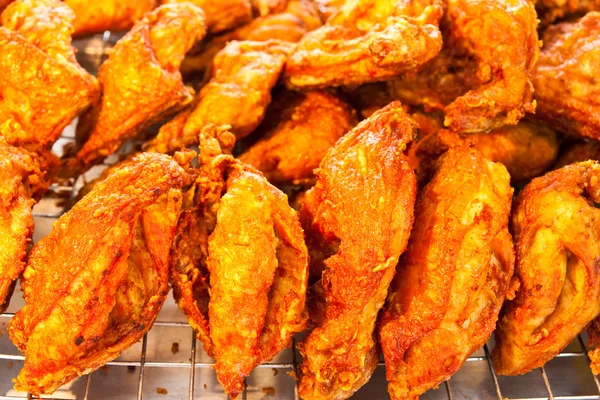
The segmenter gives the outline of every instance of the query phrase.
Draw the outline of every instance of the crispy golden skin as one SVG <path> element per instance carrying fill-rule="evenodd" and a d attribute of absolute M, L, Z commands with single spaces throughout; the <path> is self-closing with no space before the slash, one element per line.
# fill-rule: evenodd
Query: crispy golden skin
<path fill-rule="evenodd" d="M 323 159 L 317 172 L 317 183 L 306 195 L 300 211 L 301 218 L 311 256 L 311 274 L 322 278 L 314 292 L 316 308 L 311 309 L 311 318 L 318 321 L 317 327 L 298 345 L 304 360 L 300 367 L 299 394 L 302 399 L 343 399 L 349 397 L 368 381 L 378 362 L 378 352 L 374 337 L 375 324 L 378 312 L 382 306 L 399 257 L 404 250 L 411 231 L 416 188 L 414 173 L 409 167 L 403 150 L 416 134 L 417 126 L 404 112 L 397 101 L 375 113 L 339 140 Z"/>
<path fill-rule="evenodd" d="M 66 161 L 66 170 L 71 174 L 85 170 L 116 151 L 126 140 L 132 138 L 144 128 L 176 112 L 192 101 L 193 90 L 183 84 L 179 66 L 186 52 L 205 35 L 204 14 L 201 9 L 188 3 L 161 6 L 136 23 L 134 28 L 118 41 L 108 58 L 100 68 L 98 78 L 102 87 L 102 99 L 82 116 L 77 131 L 79 149 L 75 157 Z"/>
<path fill-rule="evenodd" d="M 577 22 L 563 23 L 549 27 L 543 37 L 544 46 L 540 55 L 538 70 L 534 77 L 535 95 L 538 104 L 536 116 L 563 132 L 578 136 L 600 139 L 600 83 L 597 78 L 600 61 L 600 12 L 590 12 Z"/>
<path fill-rule="evenodd" d="M 34 144 L 44 148 L 51 147 L 66 126 L 98 96 L 99 87 L 96 79 L 83 70 L 76 62 L 71 44 L 72 24 L 74 13 L 59 0 L 18 0 L 10 5 L 1 15 L 3 27 L 0 27 L 0 121 L 14 120 L 23 128 L 23 134 L 17 143 L 24 146 Z"/>
<path fill-rule="evenodd" d="M 422 72 L 414 77 L 393 81 L 390 86 L 395 97 L 409 104 L 425 106 L 429 108 L 445 110 L 445 126 L 462 133 L 484 132 L 508 124 L 514 125 L 526 114 L 534 111 L 532 79 L 534 74 L 539 53 L 536 12 L 529 0 L 451 0 L 447 4 L 447 11 L 443 22 L 445 47 L 438 57 L 424 67 Z"/>
<path fill-rule="evenodd" d="M 544 25 L 548 25 L 558 19 L 584 14 L 590 11 L 600 11 L 600 0 L 536 0 L 534 3 L 543 26 Z"/>
<path fill-rule="evenodd" d="M 304 93 L 296 93 L 284 91 L 274 98 L 273 104 L 267 112 L 266 120 L 258 130 L 262 137 L 240 156 L 240 161 L 251 165 L 260 170 L 273 185 L 313 185 L 315 180 L 314 171 L 331 146 L 357 123 L 354 111 L 350 106 L 334 95 L 320 91 L 312 91 Z"/>
<path fill-rule="evenodd" d="M 124 31 L 129 29 L 140 19 L 147 13 L 153 10 L 158 4 L 158 0 L 97 0 L 93 1 L 85 0 L 63 0 L 75 13 L 74 28 L 74 35 L 81 36 L 102 32 L 107 30 L 116 31 Z"/>
<path fill-rule="evenodd" d="M 95 370 L 116 357 L 125 349 L 139 340 L 151 327 L 168 293 L 168 260 L 170 248 L 181 206 L 181 188 L 186 174 L 168 155 L 144 154 L 118 169 L 55 223 L 52 232 L 36 244 L 30 253 L 22 279 L 22 288 L 26 306 L 10 321 L 9 332 L 12 341 L 25 355 L 24 366 L 16 380 L 15 388 L 32 394 L 51 393 L 63 384 L 88 371 Z"/>
<path fill-rule="evenodd" d="M 590 367 L 593 374 L 596 375 L 600 374 L 600 318 L 596 317 L 590 324 L 587 329 L 588 337 L 588 346 L 592 349 L 587 353 L 591 360 Z"/>
<path fill-rule="evenodd" d="M 289 43 L 276 40 L 269 40 L 264 42 L 244 41 L 232 41 L 216 55 L 214 62 L 213 77 L 201 90 L 192 106 L 183 111 L 171 121 L 162 126 L 157 137 L 146 144 L 145 150 L 167 153 L 198 143 L 198 135 L 202 128 L 207 124 L 229 125 L 233 133 L 239 138 L 249 135 L 262 121 L 267 107 L 271 101 L 271 90 L 276 83 L 282 70 L 292 45 Z"/>
<path fill-rule="evenodd" d="M 206 19 L 208 30 L 212 33 L 216 33 L 236 28 L 252 20 L 252 4 L 250 0 L 165 0 L 161 0 L 162 4 L 189 2 L 198 6 L 203 9 L 206 15 Z"/>
<path fill-rule="evenodd" d="M 562 150 L 560 155 L 556 163 L 555 168 L 561 168 L 567 165 L 579 162 L 590 160 L 600 161 L 600 142 L 596 141 L 579 141 L 574 143 L 573 143 Z"/>
<path fill-rule="evenodd" d="M 216 359 L 215 371 L 226 393 L 235 399 L 243 390 L 244 380 L 255 366 L 271 359 L 282 349 L 291 345 L 292 336 L 306 328 L 305 304 L 308 269 L 308 255 L 298 217 L 288 204 L 285 195 L 273 186 L 257 171 L 226 154 L 233 145 L 233 134 L 209 124 L 202 131 L 201 144 L 201 171 L 191 193 L 194 197 L 193 205 L 182 214 L 173 247 L 170 272 L 175 299 L 202 341 L 207 352 Z"/>
<path fill-rule="evenodd" d="M 485 343 L 493 331 L 514 270 L 514 252 L 508 225 L 513 190 L 510 186 L 510 176 L 501 164 L 488 161 L 476 150 L 462 146 L 449 150 L 438 163 L 439 168 L 431 181 L 418 196 L 415 211 L 415 226 L 406 252 L 401 258 L 378 327 L 379 338 L 385 358 L 389 394 L 392 399 L 412 399 L 437 386 L 456 372 L 470 355 Z"/>
<path fill-rule="evenodd" d="M 279 13 L 256 18 L 249 23 L 222 35 L 213 37 L 198 51 L 193 54 L 188 54 L 184 60 L 180 69 L 184 76 L 203 72 L 209 79 L 214 58 L 218 52 L 222 50 L 228 42 L 235 40 L 264 41 L 275 39 L 291 42 L 297 42 L 308 32 L 314 30 L 322 25 L 317 9 L 313 2 L 309 0 L 290 0 L 284 10 Z"/>
<path fill-rule="evenodd" d="M 523 374 L 543 365 L 569 344 L 600 312 L 600 280 L 598 276 L 598 260 L 600 256 L 600 212 L 593 204 L 600 202 L 600 165 L 593 161 L 587 161 L 562 168 L 535 179 L 521 191 L 515 202 L 512 218 L 512 230 L 515 236 L 517 289 L 515 299 L 505 304 L 496 331 L 496 347 L 491 356 L 496 373 L 503 375 L 514 375 Z"/>
<path fill-rule="evenodd" d="M 289 89 L 321 88 L 329 86 L 352 85 L 384 80 L 399 75 L 418 71 L 430 60 L 435 57 L 442 47 L 442 37 L 437 25 L 442 8 L 435 3 L 420 16 L 408 16 L 401 4 L 387 0 L 356 0 L 346 2 L 338 12 L 328 19 L 324 26 L 307 34 L 302 38 L 286 65 L 284 80 Z"/>

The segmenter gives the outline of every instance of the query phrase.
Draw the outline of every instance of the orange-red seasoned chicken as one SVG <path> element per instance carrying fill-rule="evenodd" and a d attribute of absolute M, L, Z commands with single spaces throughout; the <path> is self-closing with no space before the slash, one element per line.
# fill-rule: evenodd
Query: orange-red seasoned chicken
<path fill-rule="evenodd" d="M 379 355 L 374 334 L 377 315 L 384 302 L 399 257 L 405 249 L 412 226 L 416 187 L 414 174 L 408 165 L 404 150 L 416 134 L 417 126 L 402 109 L 400 103 L 394 102 L 372 115 L 339 140 L 323 159 L 317 172 L 317 183 L 305 196 L 300 213 L 311 257 L 311 273 L 321 279 L 313 288 L 314 304 L 310 311 L 317 327 L 298 345 L 303 358 L 299 373 L 299 394 L 302 399 L 346 399 L 369 380 L 379 360 Z"/>
<path fill-rule="evenodd" d="M 580 15 L 584 14 L 590 11 L 600 11 L 600 0 L 535 0 L 534 3 L 540 19 L 543 25 L 548 25 L 558 19 Z"/>
<path fill-rule="evenodd" d="M 442 44 L 442 37 L 437 25 L 442 8 L 437 4 L 432 5 L 420 15 L 411 15 L 403 4 L 384 0 L 357 0 L 346 2 L 340 10 L 330 18 L 324 26 L 307 34 L 302 38 L 286 65 L 284 79 L 287 86 L 295 89 L 320 88 L 329 86 L 352 85 L 384 80 L 403 74 L 417 72 L 440 51 Z"/>
<path fill-rule="evenodd" d="M 378 327 L 379 338 L 384 355 L 389 394 L 392 399 L 414 399 L 428 390 L 437 386 L 456 372 L 470 355 L 485 343 L 493 331 L 514 270 L 514 252 L 508 225 L 513 190 L 510 186 L 510 178 L 503 165 L 486 160 L 477 150 L 461 146 L 449 150 L 440 160 L 434 177 L 418 196 L 415 211 L 415 226 L 406 252 L 401 258 Z"/>
<path fill-rule="evenodd" d="M 158 0 L 96 0 L 92 1 L 86 0 L 63 0 L 75 13 L 74 28 L 74 35 L 79 36 L 96 33 L 100 33 L 107 30 L 116 31 L 122 31 L 130 29 L 133 25 L 147 13 L 153 10 L 158 4 Z"/>
<path fill-rule="evenodd" d="M 252 10 L 252 4 L 250 0 L 161 0 L 161 4 L 180 3 L 191 3 L 203 9 L 206 15 L 206 21 L 208 29 L 211 33 L 216 33 L 236 28 L 252 20 L 253 15 Z"/>
<path fill-rule="evenodd" d="M 58 138 L 65 127 L 97 98 L 99 89 L 97 81 L 77 64 L 71 42 L 73 12 L 59 0 L 17 0 L 4 10 L 1 17 L 2 25 L 0 29 L 0 122 L 13 119 L 23 128 L 23 135 L 16 144 L 25 146 L 33 144 L 45 148 L 50 147 Z"/>
<path fill-rule="evenodd" d="M 273 185 L 298 185 L 311 186 L 315 180 L 314 172 L 329 149 L 357 123 L 355 114 L 350 106 L 337 97 L 326 92 L 316 91 L 297 93 L 285 91 L 276 96 L 263 124 L 256 133 L 262 133 L 261 138 L 240 156 L 240 160 L 260 170 Z"/>
<path fill-rule="evenodd" d="M 536 116 L 562 132 L 600 140 L 600 83 L 598 76 L 600 69 L 600 12 L 591 12 L 578 21 L 558 24 L 550 27 L 545 31 L 543 38 L 544 46 L 540 55 L 538 70 L 533 80 L 537 105 Z"/>
<path fill-rule="evenodd" d="M 182 203 L 182 186 L 186 177 L 183 169 L 168 156 L 156 154 L 142 154 L 116 170 L 56 222 L 51 233 L 36 244 L 29 255 L 21 283 L 26 304 L 11 321 L 9 331 L 11 339 L 25 356 L 24 365 L 15 382 L 15 389 L 37 395 L 54 392 L 57 388 L 82 374 L 96 369 L 117 357 L 124 350 L 139 340 L 151 327 L 168 293 L 168 267 L 169 253 Z"/>
<path fill-rule="evenodd" d="M 171 121 L 161 127 L 158 136 L 145 146 L 146 150 L 167 153 L 198 143 L 198 136 L 202 128 L 208 124 L 229 125 L 232 132 L 239 138 L 249 135 L 262 121 L 267 107 L 271 101 L 271 90 L 277 81 L 292 47 L 290 43 L 274 40 L 269 40 L 264 42 L 242 41 L 232 41 L 215 57 L 212 78 L 200 91 L 193 105 L 182 112 Z"/>
<path fill-rule="evenodd" d="M 216 359 L 215 371 L 226 393 L 235 399 L 244 389 L 244 380 L 256 365 L 270 360 L 282 349 L 290 346 L 294 334 L 304 330 L 306 323 L 305 301 L 308 271 L 308 255 L 298 217 L 288 204 L 286 196 L 268 182 L 259 172 L 235 159 L 229 154 L 234 142 L 234 135 L 221 128 L 209 125 L 202 130 L 200 147 L 201 153 L 200 173 L 190 193 L 193 197 L 192 205 L 181 215 L 173 248 L 170 273 L 175 299 L 204 345 L 204 349 Z"/>
<path fill-rule="evenodd" d="M 79 148 L 75 157 L 67 160 L 66 169 L 69 174 L 82 171 L 100 162 L 106 157 L 116 151 L 127 139 L 131 139 L 144 128 L 176 112 L 193 100 L 193 90 L 184 85 L 179 70 L 180 63 L 188 50 L 205 35 L 204 13 L 200 8 L 188 3 L 161 6 L 145 16 L 115 46 L 108 58 L 100 68 L 98 78 L 102 87 L 102 99 L 83 115 L 77 128 L 77 136 Z"/>
<path fill-rule="evenodd" d="M 496 332 L 496 347 L 491 355 L 496 373 L 503 375 L 514 375 L 523 374 L 543 365 L 568 345 L 600 312 L 600 282 L 598 261 L 600 257 L 600 210 L 593 204 L 600 202 L 600 165 L 594 160 L 570 165 L 533 180 L 519 194 L 514 205 L 512 219 L 512 230 L 515 236 L 516 258 L 516 297 L 504 306 Z"/>
<path fill-rule="evenodd" d="M 560 168 L 573 163 L 590 160 L 600 161 L 600 142 L 593 140 L 589 141 L 580 141 L 573 143 L 562 150 L 560 155 L 556 163 L 555 168 Z"/>
<path fill-rule="evenodd" d="M 391 85 L 393 95 L 407 103 L 445 111 L 445 126 L 461 133 L 485 132 L 509 124 L 514 125 L 526 114 L 534 111 L 532 79 L 535 71 L 539 50 L 537 30 L 537 17 L 532 4 L 527 0 L 449 0 L 443 22 L 445 47 L 438 57 L 424 67 L 422 72 L 414 77 L 396 80 Z"/>

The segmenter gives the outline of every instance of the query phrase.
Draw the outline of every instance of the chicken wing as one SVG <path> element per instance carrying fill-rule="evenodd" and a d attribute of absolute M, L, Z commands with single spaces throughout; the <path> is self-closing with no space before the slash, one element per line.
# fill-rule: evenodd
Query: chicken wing
<path fill-rule="evenodd" d="M 434 109 L 445 109 L 445 126 L 462 133 L 486 132 L 507 124 L 514 125 L 526 114 L 534 111 L 532 79 L 535 71 L 539 50 L 536 14 L 532 4 L 527 0 L 449 0 L 443 24 L 444 30 L 445 49 L 416 76 L 397 80 L 390 84 L 392 95 L 408 104 L 421 105 Z"/>
<path fill-rule="evenodd" d="M 433 22 L 428 20 L 423 22 L 416 18 L 406 15 L 401 6 L 396 10 L 397 3 L 387 0 L 356 0 L 346 2 L 339 11 L 330 18 L 324 26 L 307 34 L 302 38 L 286 65 L 284 79 L 288 88 L 296 89 L 319 88 L 330 86 L 353 85 L 384 80 L 399 75 L 418 71 L 439 52 L 442 46 L 442 38 L 437 25 L 439 18 L 432 18 Z M 441 7 L 437 4 L 426 11 L 428 15 L 441 15 Z"/>
<path fill-rule="evenodd" d="M 322 279 L 312 291 L 319 307 L 310 310 L 320 317 L 311 316 L 318 324 L 299 346 L 303 359 L 299 373 L 299 394 L 302 399 L 346 399 L 368 381 L 379 360 L 374 334 L 377 315 L 384 302 L 399 256 L 404 250 L 411 231 L 416 188 L 414 173 L 409 167 L 403 151 L 416 134 L 417 126 L 405 113 L 397 101 L 375 113 L 339 140 L 323 159 L 317 172 L 317 183 L 306 195 L 300 211 L 300 215 L 311 257 L 311 274 Z"/>
<path fill-rule="evenodd" d="M 600 0 L 535 0 L 535 6 L 541 21 L 542 25 L 546 26 L 554 22 L 555 20 L 567 17 L 571 17 L 584 14 L 590 11 L 600 11 Z"/>
<path fill-rule="evenodd" d="M 168 293 L 168 260 L 170 248 L 181 206 L 182 195 L 181 188 L 185 178 L 185 171 L 168 156 L 156 154 L 143 154 L 116 170 L 56 222 L 51 233 L 36 244 L 30 253 L 22 279 L 22 289 L 26 304 L 11 321 L 9 331 L 12 341 L 25 355 L 25 363 L 15 382 L 15 388 L 35 394 L 51 393 L 63 384 L 86 372 L 97 369 L 139 340 L 151 327 Z"/>
<path fill-rule="evenodd" d="M 211 33 L 216 33 L 225 31 L 236 28 L 251 21 L 253 16 L 252 9 L 252 2 L 248 0 L 161 0 L 161 4 L 180 3 L 190 2 L 203 9 L 206 15 L 206 21 L 208 29 Z"/>
<path fill-rule="evenodd" d="M 102 87 L 102 97 L 94 106 L 83 115 L 77 128 L 78 150 L 76 156 L 65 161 L 65 172 L 72 176 L 89 168 L 117 150 L 126 140 L 131 138 L 144 128 L 176 112 L 193 100 L 193 90 L 184 85 L 179 70 L 179 66 L 186 52 L 205 35 L 204 14 L 200 8 L 187 3 L 160 6 L 137 23 L 135 27 L 117 43 L 109 57 L 100 68 L 98 77 Z"/>
<path fill-rule="evenodd" d="M 491 356 L 496 373 L 503 375 L 514 375 L 523 374 L 543 365 L 569 344 L 600 312 L 600 280 L 598 276 L 598 260 L 600 256 L 600 211 L 593 204 L 600 202 L 600 165 L 594 160 L 570 165 L 533 180 L 520 193 L 515 202 L 512 218 L 512 230 L 515 236 L 516 258 L 516 297 L 504 306 L 496 332 L 496 347 Z"/>
<path fill-rule="evenodd" d="M 415 212 L 415 226 L 406 252 L 402 257 L 378 326 L 379 338 L 384 355 L 389 394 L 392 399 L 412 399 L 437 386 L 456 372 L 470 355 L 485 343 L 493 331 L 514 270 L 514 252 L 508 225 L 512 195 L 509 175 L 501 164 L 488 161 L 477 151 L 463 146 L 451 149 L 440 160 L 436 173 L 431 181 L 418 196 Z"/>
<path fill-rule="evenodd" d="M 564 149 L 561 153 L 556 163 L 555 168 L 561 168 L 568 165 L 579 162 L 590 160 L 600 161 L 600 142 L 596 141 L 579 141 L 574 143 L 573 143 Z"/>
<path fill-rule="evenodd" d="M 44 148 L 50 147 L 58 138 L 65 127 L 98 96 L 99 88 L 97 81 L 77 64 L 71 44 L 72 22 L 74 18 L 73 12 L 59 0 L 17 0 L 4 10 L 1 17 L 2 23 L 0 30 L 0 121 L 15 120 L 22 128 L 24 134 L 11 144 L 24 146 L 34 144 Z"/>
<path fill-rule="evenodd" d="M 240 160 L 260 170 L 273 185 L 299 185 L 310 186 L 314 184 L 315 178 L 313 171 L 317 167 L 331 146 L 357 123 L 355 114 L 350 106 L 337 97 L 326 92 L 312 91 L 304 93 L 283 92 L 276 96 L 262 126 L 258 128 L 259 133 L 264 133 L 259 140 L 240 156 Z"/>
<path fill-rule="evenodd" d="M 199 132 L 206 124 L 229 125 L 233 133 L 239 138 L 249 135 L 262 121 L 267 107 L 271 101 L 271 90 L 276 83 L 291 49 L 291 44 L 275 40 L 269 40 L 264 42 L 242 41 L 231 41 L 215 58 L 212 79 L 203 87 L 193 104 L 168 123 L 162 126 L 157 137 L 146 144 L 145 150 L 167 153 L 198 143 Z"/>
<path fill-rule="evenodd" d="M 540 55 L 538 70 L 533 79 L 537 104 L 536 116 L 562 132 L 600 140 L 600 83 L 597 78 L 600 64 L 600 12 L 590 12 L 577 22 L 563 23 L 549 27 L 543 37 L 544 46 Z"/>
<path fill-rule="evenodd" d="M 201 171 L 192 191 L 194 198 L 193 205 L 181 214 L 171 258 L 171 279 L 175 299 L 202 341 L 207 352 L 216 359 L 215 371 L 226 393 L 235 399 L 243 390 L 244 380 L 255 366 L 271 359 L 282 349 L 291 345 L 292 336 L 306 328 L 305 300 L 308 271 L 308 255 L 298 217 L 288 204 L 285 195 L 267 182 L 258 171 L 234 159 L 228 154 L 235 143 L 232 134 L 213 125 L 203 127 L 201 138 Z"/>
<path fill-rule="evenodd" d="M 223 35 L 214 37 L 197 52 L 187 55 L 183 62 L 180 70 L 184 76 L 193 74 L 202 73 L 210 79 L 212 65 L 216 54 L 224 48 L 228 42 L 235 40 L 264 41 L 271 39 L 276 39 L 289 42 L 297 42 L 308 32 L 320 27 L 322 23 L 315 5 L 309 0 L 290 0 L 283 12 L 256 18 L 251 22 Z"/>
<path fill-rule="evenodd" d="M 102 32 L 107 30 L 116 31 L 124 31 L 129 29 L 147 13 L 153 10 L 158 4 L 158 0 L 98 0 L 94 1 L 84 0 L 63 0 L 75 13 L 74 28 L 74 35 L 81 36 Z"/>

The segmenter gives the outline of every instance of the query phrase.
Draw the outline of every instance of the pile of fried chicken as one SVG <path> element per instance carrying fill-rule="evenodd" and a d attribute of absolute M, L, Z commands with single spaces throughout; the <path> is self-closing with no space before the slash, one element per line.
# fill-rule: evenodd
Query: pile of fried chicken
<path fill-rule="evenodd" d="M 37 396 L 54 392 L 62 385 L 115 359 L 150 330 L 170 290 L 210 357 L 225 393 L 236 399 L 252 369 L 291 345 L 295 334 L 309 330 L 298 346 L 303 358 L 296 376 L 301 399 L 347 399 L 369 380 L 383 353 L 391 399 L 414 399 L 452 376 L 494 333 L 493 367 L 501 375 L 521 375 L 545 364 L 588 328 L 592 371 L 600 372 L 600 99 L 600 1 L 588 0 L 177 0 L 3 0 L 0 5 L 0 310 L 5 311 L 18 279 L 26 304 L 11 320 L 8 334 L 26 359 L 14 387 Z M 116 152 L 126 157 L 86 185 L 48 235 L 33 245 L 33 206 L 55 182 L 72 181 Z M 93 77 L 78 64 L 71 39 L 105 31 L 126 31 Z M 76 142 L 59 160 L 52 148 L 62 132 L 77 116 Z M 125 143 L 139 143 L 131 153 L 122 154 Z"/>

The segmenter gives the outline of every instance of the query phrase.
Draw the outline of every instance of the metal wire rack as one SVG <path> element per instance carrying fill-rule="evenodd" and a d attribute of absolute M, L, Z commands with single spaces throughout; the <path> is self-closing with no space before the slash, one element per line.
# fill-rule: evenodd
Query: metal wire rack
<path fill-rule="evenodd" d="M 168 300 L 152 329 L 141 342 L 126 351 L 117 359 L 91 374 L 81 377 L 47 398 L 64 400 L 87 399 L 226 399 L 213 372 L 214 360 L 210 359 L 198 344 L 191 329 L 172 300 Z M 544 367 L 520 377 L 501 377 L 496 375 L 490 361 L 491 342 L 470 357 L 460 371 L 436 390 L 430 391 L 421 397 L 427 400 L 439 399 L 554 400 L 600 400 L 600 381 L 590 372 L 585 337 L 579 336 L 568 348 Z M 300 358 L 294 344 L 293 349 L 285 350 L 270 363 L 259 366 L 248 379 L 242 399 L 298 399 L 297 388 L 290 374 L 296 371 Z M 18 289 L 8 313 L 0 314 L 0 399 L 32 398 L 29 394 L 12 391 L 12 378 L 16 377 L 24 358 L 10 342 L 6 330 L 9 320 L 23 304 Z M 79 178 L 74 186 L 52 186 L 48 196 L 33 209 L 37 229 L 33 240 L 38 240 L 50 231 L 52 222 L 58 219 L 83 183 L 99 174 L 101 166 Z M 95 74 L 112 46 L 120 36 L 106 33 L 73 43 L 79 49 L 78 57 L 82 66 Z M 354 396 L 359 399 L 387 399 L 383 362 L 380 363 L 371 381 Z M 72 128 L 64 133 L 55 150 L 60 154 L 62 145 L 73 140 Z M 116 161 L 115 156 L 105 164 Z"/>

